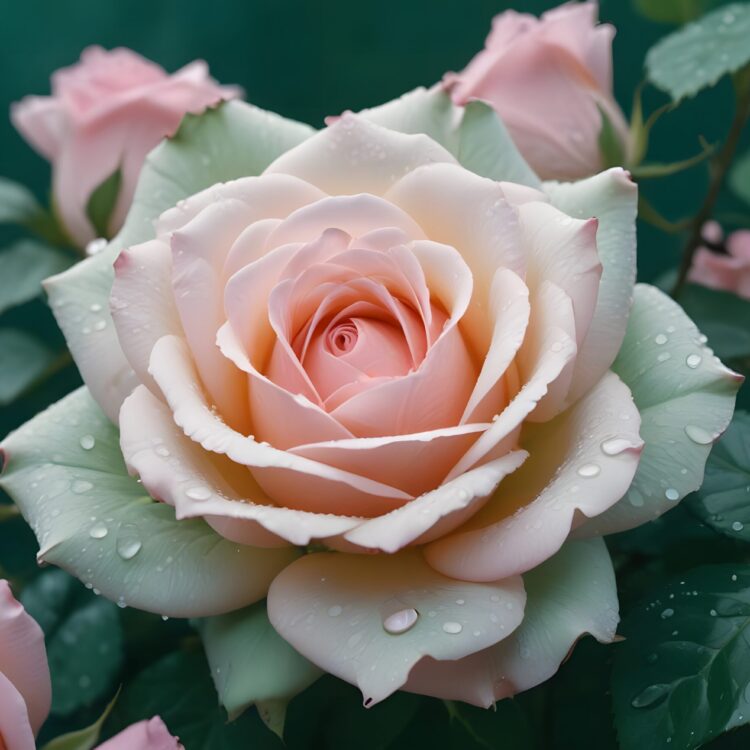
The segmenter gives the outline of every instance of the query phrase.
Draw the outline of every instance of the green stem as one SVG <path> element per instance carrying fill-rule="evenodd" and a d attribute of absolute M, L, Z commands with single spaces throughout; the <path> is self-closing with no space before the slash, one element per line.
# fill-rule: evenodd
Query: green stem
<path fill-rule="evenodd" d="M 693 220 L 688 240 L 684 249 L 676 283 L 672 291 L 672 296 L 677 297 L 685 284 L 696 252 L 702 243 L 701 231 L 704 224 L 711 218 L 727 173 L 731 165 L 745 125 L 750 117 L 750 86 L 744 86 L 737 99 L 736 111 L 726 140 L 715 161 L 707 194 L 700 209 Z"/>

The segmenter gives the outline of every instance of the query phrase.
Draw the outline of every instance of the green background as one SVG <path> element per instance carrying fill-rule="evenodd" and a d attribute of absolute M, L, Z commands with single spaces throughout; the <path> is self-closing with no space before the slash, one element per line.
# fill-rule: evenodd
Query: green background
<path fill-rule="evenodd" d="M 385 102 L 416 86 L 433 84 L 448 70 L 460 70 L 483 43 L 493 15 L 509 7 L 536 14 L 557 4 L 548 0 L 374 0 L 212 0 L 129 0 L 125 2 L 29 0 L 4 4 L 0 40 L 0 109 L 7 113 L 10 103 L 29 93 L 48 94 L 50 72 L 74 62 L 85 45 L 128 46 L 173 71 L 195 58 L 207 59 L 213 75 L 221 82 L 241 84 L 251 103 L 321 127 L 324 116 Z M 678 112 L 663 119 L 656 128 L 651 148 L 660 161 L 679 160 L 699 151 L 698 135 L 714 143 L 723 136 L 731 113 L 731 94 L 727 80 L 719 87 L 682 106 Z M 643 20 L 629 0 L 602 0 L 601 16 L 619 29 L 614 44 L 616 94 L 625 111 L 630 112 L 633 91 L 642 78 L 645 51 L 671 28 Z M 0 121 L 0 174 L 27 183 L 42 197 L 49 186 L 48 166 L 27 147 L 5 116 Z M 646 196 L 658 191 L 657 204 L 669 218 L 695 212 L 705 185 L 705 169 L 698 168 L 659 184 L 642 186 Z M 650 280 L 676 260 L 680 242 L 647 229 L 642 232 L 639 258 L 641 278 Z M 662 95 L 650 89 L 645 96 L 647 109 L 666 101 Z M 730 201 L 725 210 L 738 210 Z"/>

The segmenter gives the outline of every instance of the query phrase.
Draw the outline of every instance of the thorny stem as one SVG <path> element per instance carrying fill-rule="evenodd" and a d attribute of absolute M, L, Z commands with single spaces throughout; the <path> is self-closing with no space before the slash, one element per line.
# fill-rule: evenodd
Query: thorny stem
<path fill-rule="evenodd" d="M 684 286 L 693 261 L 695 253 L 702 243 L 701 231 L 704 223 L 711 218 L 727 173 L 732 163 L 744 127 L 750 116 L 750 86 L 745 83 L 738 97 L 736 111 L 726 140 L 715 161 L 707 194 L 701 207 L 691 224 L 690 234 L 683 253 L 677 279 L 672 292 L 672 297 L 677 297 Z"/>

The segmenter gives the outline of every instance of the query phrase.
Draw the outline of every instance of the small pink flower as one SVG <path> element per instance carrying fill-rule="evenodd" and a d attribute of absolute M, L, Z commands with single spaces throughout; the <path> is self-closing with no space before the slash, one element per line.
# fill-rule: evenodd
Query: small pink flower
<path fill-rule="evenodd" d="M 510 10 L 496 16 L 484 48 L 461 73 L 446 75 L 445 82 L 455 103 L 463 106 L 472 99 L 480 99 L 491 105 L 501 117 L 522 154 L 538 174 L 545 179 L 571 180 L 594 174 L 603 167 L 599 144 L 603 110 L 625 145 L 628 137 L 625 119 L 612 94 L 612 40 L 616 30 L 609 24 L 597 25 L 597 2 L 567 4 L 546 13 L 540 18 Z"/>
<path fill-rule="evenodd" d="M 714 251 L 706 247 L 700 247 L 695 255 L 689 279 L 694 282 L 710 288 L 731 292 L 750 301 L 750 230 L 738 230 L 729 235 L 725 243 L 727 254 Z M 703 228 L 703 239 L 713 245 L 722 242 L 723 234 L 721 228 L 716 222 L 708 222 Z"/>
<path fill-rule="evenodd" d="M 183 746 L 176 737 L 172 736 L 160 717 L 156 716 L 149 720 L 145 720 L 133 725 L 98 747 L 98 750 L 184 750 Z"/>
<path fill-rule="evenodd" d="M 170 76 L 159 66 L 128 49 L 120 48 L 108 51 L 94 45 L 84 50 L 78 64 L 56 71 L 52 76 L 52 96 L 29 96 L 11 107 L 11 118 L 16 128 L 35 149 L 52 162 L 55 207 L 73 241 L 80 247 L 95 238 L 95 231 L 86 214 L 86 207 L 92 193 L 119 168 L 122 175 L 121 187 L 108 227 L 111 236 L 122 224 L 129 208 L 140 170 L 146 156 L 165 136 L 173 134 L 186 112 L 198 113 L 222 100 L 238 96 L 238 88 L 219 86 L 209 75 L 205 61 L 195 61 Z"/>
<path fill-rule="evenodd" d="M 34 750 L 36 734 L 47 717 L 51 703 L 51 683 L 42 630 L 13 596 L 7 581 L 0 580 L 0 750 Z"/>

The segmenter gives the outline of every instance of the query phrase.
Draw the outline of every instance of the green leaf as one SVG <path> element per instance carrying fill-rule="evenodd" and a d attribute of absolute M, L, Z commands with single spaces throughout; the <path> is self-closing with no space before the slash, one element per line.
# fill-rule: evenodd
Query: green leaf
<path fill-rule="evenodd" d="M 750 697 L 745 689 L 750 681 L 750 568 L 746 565 L 716 565 L 695 569 L 655 591 L 626 617 L 621 627 L 626 640 L 616 650 L 612 683 L 616 726 L 622 750 L 642 750 L 653 747 L 696 748 L 725 731 L 750 720 Z"/>
<path fill-rule="evenodd" d="M 114 274 L 112 263 L 123 248 L 154 238 L 153 222 L 163 211 L 176 205 L 178 201 L 214 184 L 246 176 L 258 175 L 280 155 L 309 137 L 315 131 L 308 126 L 289 120 L 239 101 L 229 101 L 200 115 L 187 114 L 174 137 L 164 141 L 149 154 L 141 171 L 133 202 L 123 228 L 104 250 L 45 283 L 53 310 L 73 356 L 85 379 L 92 383 L 94 397 L 101 404 L 106 404 L 110 418 L 116 419 L 119 408 L 118 399 L 123 399 L 132 390 L 132 371 L 121 350 L 109 310 L 109 296 Z M 97 377 L 86 377 L 94 369 Z M 92 308 L 98 311 L 92 317 Z"/>
<path fill-rule="evenodd" d="M 692 167 L 702 162 L 712 155 L 715 151 L 715 146 L 710 145 L 706 145 L 701 152 L 689 158 L 680 161 L 668 163 L 661 163 L 655 162 L 642 164 L 633 168 L 631 172 L 634 178 L 638 180 L 664 177 L 674 175 Z"/>
<path fill-rule="evenodd" d="M 747 151 L 739 158 L 735 162 L 729 174 L 729 184 L 738 197 L 742 198 L 746 203 L 750 204 L 750 151 Z"/>
<path fill-rule="evenodd" d="M 0 405 L 8 404 L 20 395 L 38 379 L 55 360 L 55 353 L 49 349 L 35 338 L 20 329 L 8 328 L 1 328 L 0 333 Z"/>
<path fill-rule="evenodd" d="M 712 86 L 724 75 L 738 71 L 750 61 L 750 45 L 747 40 L 750 35 L 750 3 L 732 3 L 718 9 L 699 20 L 667 36 L 650 49 L 646 57 L 646 66 L 648 78 L 654 85 L 668 93 L 674 101 L 693 96 L 703 89 Z"/>
<path fill-rule="evenodd" d="M 246 609 L 199 621 L 199 628 L 220 701 L 232 719 L 240 715 L 251 705 L 257 703 L 264 704 L 261 717 L 267 716 L 277 724 L 280 714 L 280 704 L 284 704 L 319 678 L 322 671 L 299 654 L 280 637 L 268 620 L 265 602 L 259 602 Z"/>
<path fill-rule="evenodd" d="M 26 187 L 0 176 L 0 225 L 8 223 L 26 225 L 38 219 L 39 215 L 45 213 L 33 195 Z"/>
<path fill-rule="evenodd" d="M 728 536 L 750 542 L 750 415 L 746 412 L 737 412 L 728 430 L 714 448 L 707 463 L 705 479 L 702 487 L 697 493 L 689 498 L 690 508 L 710 527 Z"/>
<path fill-rule="evenodd" d="M 299 554 L 294 548 L 264 549 L 236 545 L 217 535 L 202 519 L 176 521 L 172 507 L 152 500 L 137 480 L 128 474 L 121 455 L 118 432 L 99 409 L 85 388 L 81 388 L 40 414 L 4 440 L 2 447 L 8 459 L 0 484 L 16 502 L 41 544 L 38 560 L 60 566 L 119 604 L 174 617 L 208 616 L 236 609 L 261 599 L 276 574 Z"/>
<path fill-rule="evenodd" d="M 418 88 L 390 102 L 370 109 L 362 110 L 359 114 L 375 123 L 393 130 L 409 134 L 424 133 L 450 151 L 464 167 L 482 176 L 497 180 L 504 180 L 536 187 L 540 186 L 539 180 L 520 154 L 499 117 L 489 106 L 479 101 L 470 102 L 464 109 L 453 105 L 449 95 L 438 86 L 430 89 Z"/>
<path fill-rule="evenodd" d="M 109 735 L 119 732 L 133 723 L 159 715 L 172 733 L 178 737 L 187 750 L 248 750 L 278 750 L 283 747 L 283 743 L 264 726 L 256 712 L 247 712 L 235 722 L 228 723 L 226 714 L 217 704 L 215 691 L 204 656 L 199 652 L 180 652 L 171 653 L 143 671 L 124 687 L 111 721 L 106 726 Z"/>
<path fill-rule="evenodd" d="M 622 166 L 625 162 L 625 152 L 624 145 L 619 134 L 614 127 L 610 119 L 605 111 L 601 106 L 597 105 L 601 118 L 602 124 L 598 140 L 599 150 L 602 157 L 603 167 L 608 168 L 618 166 Z"/>
<path fill-rule="evenodd" d="M 516 701 L 510 699 L 505 699 L 496 704 L 494 711 L 450 701 L 446 703 L 451 722 L 452 746 L 458 750 L 469 748 L 480 750 L 494 750 L 501 747 L 505 750 L 526 750 L 533 746 L 533 734 L 527 718 Z"/>
<path fill-rule="evenodd" d="M 678 300 L 688 314 L 708 338 L 708 344 L 720 358 L 727 360 L 750 356 L 750 302 L 731 293 L 711 289 L 697 285 L 687 285 L 681 292 Z"/>
<path fill-rule="evenodd" d="M 115 207 L 122 183 L 122 171 L 118 168 L 93 191 L 86 206 L 86 214 L 93 226 L 98 237 L 110 238 L 109 224 L 112 213 Z"/>
<path fill-rule="evenodd" d="M 644 17 L 656 22 L 674 24 L 683 24 L 693 20 L 702 15 L 717 4 L 719 0 L 634 0 L 635 7 Z"/>
<path fill-rule="evenodd" d="M 694 323 L 676 303 L 655 287 L 639 283 L 636 288 L 624 342 L 612 368 L 630 389 L 641 416 L 640 434 L 645 444 L 634 480 L 626 496 L 601 515 L 586 521 L 579 529 L 587 535 L 606 534 L 633 528 L 655 518 L 673 507 L 680 499 L 700 486 L 706 461 L 712 444 L 730 422 L 741 378 L 733 373 L 712 356 Z"/>
<path fill-rule="evenodd" d="M 116 606 L 89 593 L 73 578 L 61 570 L 51 570 L 42 574 L 24 589 L 21 599 L 27 611 L 44 630 L 53 688 L 52 713 L 67 716 L 82 707 L 91 706 L 112 686 L 121 668 L 123 657 L 122 632 Z"/>
<path fill-rule="evenodd" d="M 92 724 L 88 727 L 59 736 L 47 743 L 41 750 L 92 750 L 98 741 L 105 722 L 111 713 L 119 696 L 119 691 L 105 709 L 101 716 Z"/>
<path fill-rule="evenodd" d="M 10 308 L 27 302 L 41 295 L 42 291 L 41 282 L 47 277 L 61 272 L 72 265 L 73 258 L 55 249 L 34 240 L 22 239 L 0 252 L 0 314 Z"/>

